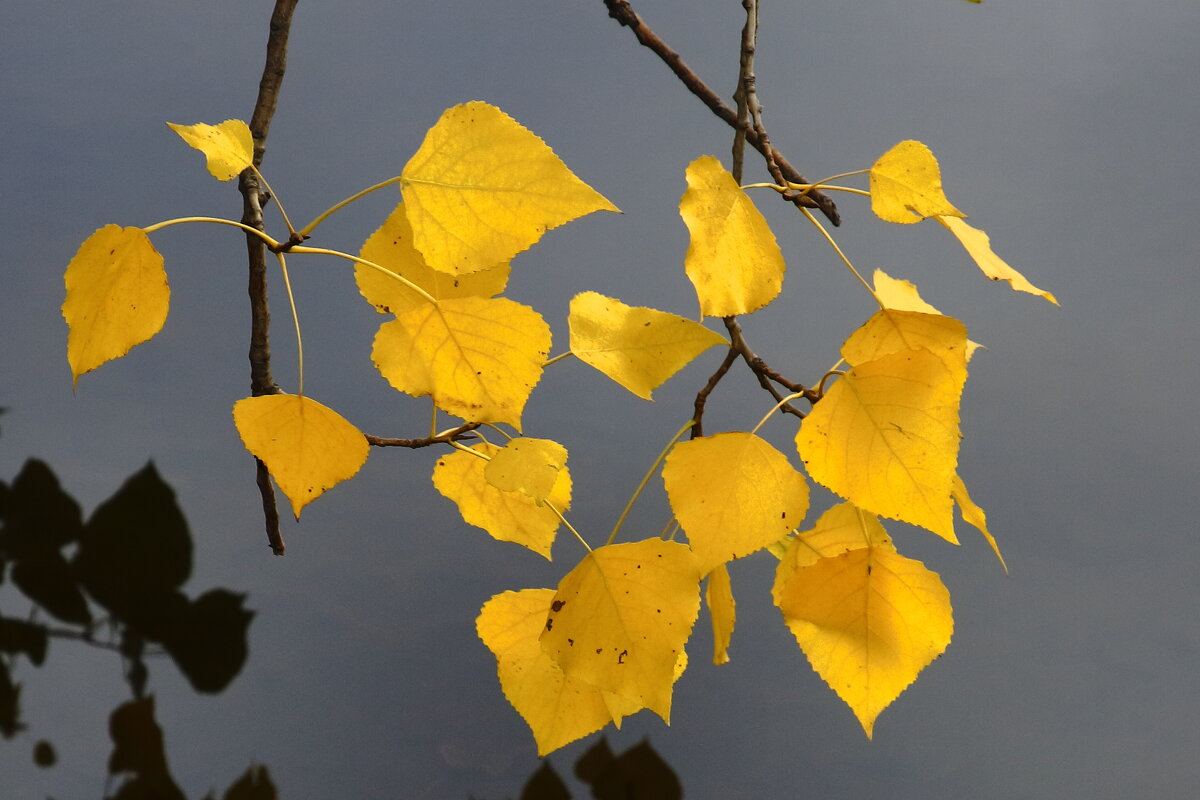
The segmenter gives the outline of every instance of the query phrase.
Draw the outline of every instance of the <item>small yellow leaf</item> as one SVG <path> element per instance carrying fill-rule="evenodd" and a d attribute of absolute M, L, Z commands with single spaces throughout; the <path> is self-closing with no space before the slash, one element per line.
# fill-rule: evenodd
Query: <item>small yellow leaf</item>
<path fill-rule="evenodd" d="M 988 529 L 985 511 L 973 502 L 962 479 L 956 473 L 952 490 L 952 497 L 957 504 L 964 520 L 980 531 L 995 553 L 1006 573 L 1008 573 L 1008 568 L 995 539 Z"/>
<path fill-rule="evenodd" d="M 722 564 L 709 573 L 705 596 L 705 600 L 712 622 L 714 645 L 713 664 L 718 665 L 728 663 L 730 659 L 728 653 L 732 635 L 736 620 L 736 607 L 731 587 L 730 578 L 726 564 Z"/>
<path fill-rule="evenodd" d="M 244 170 L 253 165 L 253 138 L 247 124 L 240 120 L 232 119 L 215 126 L 202 123 L 192 125 L 166 124 L 190 146 L 205 154 L 208 171 L 220 181 L 226 181 L 238 176 Z"/>
<path fill-rule="evenodd" d="M 413 234 L 413 244 L 433 269 L 459 275 L 503 264 L 538 241 L 544 232 L 597 210 L 620 212 L 613 204 L 574 175 L 542 140 L 499 109 L 482 102 L 473 102 L 449 108 L 428 132 L 422 145 L 402 171 L 401 188 Z"/>
<path fill-rule="evenodd" d="M 711 156 L 702 156 L 690 164 L 686 172 L 688 187 L 680 200 L 680 213 L 690 232 L 690 243 L 685 259 L 685 272 L 697 290 L 702 315 L 719 317 L 750 313 L 769 304 L 781 291 L 786 266 L 775 238 L 762 214 L 717 159 Z"/>
<path fill-rule="evenodd" d="M 841 349 L 842 358 L 852 366 L 865 363 L 902 350 L 926 349 L 938 355 L 960 381 L 965 382 L 968 345 L 966 328 L 960 321 L 943 315 L 886 308 L 877 312 L 848 338 Z"/>
<path fill-rule="evenodd" d="M 927 146 L 918 141 L 906 140 L 897 144 L 878 159 L 868 172 L 872 209 L 881 219 L 895 223 L 916 223 L 927 217 L 938 215 L 962 217 L 963 213 L 950 204 L 943 191 L 940 170 L 937 160 Z"/>
<path fill-rule="evenodd" d="M 876 297 L 888 308 L 899 310 L 914 311 L 930 314 L 942 313 L 921 298 L 916 286 L 910 281 L 893 278 L 880 269 L 876 269 L 873 278 L 874 288 Z"/>
<path fill-rule="evenodd" d="M 755 552 L 779 540 L 801 523 L 808 510 L 809 490 L 803 476 L 788 461 L 787 457 L 761 438 L 747 432 L 729 432 L 678 443 L 666 458 L 663 470 L 663 479 L 671 506 L 695 553 L 702 573 L 707 573 L 719 565 Z"/>
<path fill-rule="evenodd" d="M 76 385 L 80 376 L 108 361 L 125 355 L 133 347 L 151 338 L 162 329 L 168 314 L 170 293 L 162 258 L 141 228 L 106 225 L 87 238 L 67 266 L 64 277 L 66 293 L 62 311 L 68 325 L 68 360 Z"/>
<path fill-rule="evenodd" d="M 377 368 L 393 387 L 414 396 L 431 395 L 439 408 L 470 421 L 508 423 L 520 430 L 522 410 L 542 372 L 551 342 L 550 328 L 535 310 L 504 298 L 464 297 L 417 305 L 381 326 L 376 336 L 372 356 Z"/>
<path fill-rule="evenodd" d="M 282 491 L 290 500 L 295 517 L 299 519 L 302 509 L 334 485 L 355 475 L 367 459 L 370 446 L 361 432 L 333 410 L 307 397 L 287 394 L 275 394 L 242 399 L 233 406 L 235 424 L 245 446 L 251 453 L 264 462 Z"/>
<path fill-rule="evenodd" d="M 510 265 L 504 264 L 467 275 L 455 276 L 430 268 L 412 244 L 412 233 L 404 209 L 404 203 L 399 203 L 380 228 L 367 239 L 359 253 L 360 257 L 384 267 L 413 282 L 437 299 L 472 296 L 491 297 L 503 292 L 510 273 Z M 355 264 L 355 278 L 361 294 L 381 313 L 401 314 L 427 301 L 410 287 L 383 273 L 361 264 Z"/>
<path fill-rule="evenodd" d="M 568 320 L 571 352 L 579 359 L 600 371 L 639 397 L 649 400 L 653 391 L 705 349 L 728 342 L 724 337 L 696 322 L 676 315 L 648 308 L 628 306 L 620 301 L 594 292 L 584 292 L 572 298 Z"/>
<path fill-rule="evenodd" d="M 507 492 L 521 492 L 533 498 L 538 507 L 551 495 L 566 464 L 568 454 L 565 447 L 551 440 L 521 437 L 513 439 L 492 456 L 484 471 L 485 480 L 493 486 Z"/>
<path fill-rule="evenodd" d="M 951 490 L 960 439 L 958 407 L 964 378 L 947 367 L 941 356 L 923 348 L 897 351 L 857 366 L 837 380 L 802 423 L 796 437 L 797 448 L 811 478 L 864 510 L 925 528 L 956 544 L 953 528 Z"/>
<path fill-rule="evenodd" d="M 505 491 L 496 487 L 485 476 L 489 461 L 469 453 L 458 450 L 440 457 L 433 471 L 434 486 L 442 494 L 456 503 L 463 518 L 467 523 L 483 529 L 496 540 L 520 544 L 550 560 L 552 547 L 560 521 L 551 508 L 537 502 L 530 496 L 519 491 Z M 572 484 L 568 468 L 564 465 L 557 473 L 554 485 L 546 497 L 554 507 L 563 513 L 570 508 Z M 471 449 L 493 459 L 501 449 L 493 445 L 480 442 Z"/>
<path fill-rule="evenodd" d="M 477 635 L 495 656 L 501 687 L 506 697 L 531 728 L 540 757 L 604 727 L 613 717 L 600 690 L 578 679 L 567 677 L 543 649 L 539 642 L 555 593 L 554 589 L 526 589 L 518 592 L 510 591 L 493 596 L 482 608 L 476 622 Z"/>
<path fill-rule="evenodd" d="M 543 648 L 567 675 L 653 710 L 669 722 L 672 688 L 679 659 L 698 614 L 700 602 L 700 570 L 690 549 L 679 543 L 653 539 L 638 542 L 602 546 L 589 553 L 559 584 L 541 640 Z"/>
<path fill-rule="evenodd" d="M 778 605 L 785 586 L 797 569 L 815 563 L 823 558 L 835 557 L 851 550 L 867 547 L 895 548 L 877 517 L 848 502 L 843 502 L 832 507 L 822 514 L 813 527 L 788 538 L 779 557 L 772 593 L 773 602 Z"/>
<path fill-rule="evenodd" d="M 1055 304 L 1059 304 L 1054 295 L 1035 286 L 1022 275 L 997 256 L 990 246 L 990 239 L 986 233 L 969 225 L 957 217 L 937 215 L 936 219 L 958 239 L 985 275 L 993 281 L 1006 280 L 1014 290 L 1038 295 Z"/>
<path fill-rule="evenodd" d="M 952 637 L 953 623 L 949 594 L 939 577 L 918 562 L 899 555 L 890 545 L 861 547 L 796 568 L 785 580 L 777 601 L 788 626 L 816 672 L 850 706 L 870 739 L 877 716 L 908 686 L 927 665 L 944 652 Z"/>

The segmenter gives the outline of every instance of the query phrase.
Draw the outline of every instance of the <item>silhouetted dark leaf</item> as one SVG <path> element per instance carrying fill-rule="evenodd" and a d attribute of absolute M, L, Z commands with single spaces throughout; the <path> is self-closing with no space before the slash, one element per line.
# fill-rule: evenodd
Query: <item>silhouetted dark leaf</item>
<path fill-rule="evenodd" d="M 575 762 L 574 772 L 578 779 L 589 785 L 594 784 L 612 762 L 614 756 L 605 738 L 601 737 L 598 741 L 586 750 Z"/>
<path fill-rule="evenodd" d="M 261 765 L 253 765 L 224 793 L 223 800 L 277 800 L 277 790 L 270 778 L 267 768 Z"/>
<path fill-rule="evenodd" d="M 87 592 L 116 616 L 132 624 L 140 618 L 144 623 L 147 608 L 170 599 L 190 575 L 192 543 L 186 522 L 175 500 L 174 491 L 160 478 L 152 463 L 130 478 L 115 494 L 96 509 L 86 523 L 74 564 Z"/>
<path fill-rule="evenodd" d="M 644 740 L 610 761 L 591 784 L 593 796 L 598 800 L 681 800 L 683 794 L 681 785 L 676 774 L 662 759 L 650 744 Z"/>
<path fill-rule="evenodd" d="M 34 665 L 40 666 L 45 658 L 47 646 L 47 633 L 44 627 L 23 621 L 0 616 L 0 652 L 13 654 L 24 653 Z"/>
<path fill-rule="evenodd" d="M 248 653 L 246 638 L 248 626 L 254 614 L 243 607 L 245 595 L 236 594 L 224 589 L 216 589 L 205 593 L 190 604 L 178 623 L 170 629 L 160 641 L 197 691 L 213 693 L 222 691 L 237 674 L 244 664 Z"/>
<path fill-rule="evenodd" d="M 57 755 L 52 745 L 47 740 L 39 740 L 35 745 L 33 751 L 33 760 L 36 765 L 43 768 L 48 768 L 54 766 L 57 761 Z"/>
<path fill-rule="evenodd" d="M 76 575 L 59 550 L 43 550 L 31 554 L 15 563 L 12 573 L 12 580 L 22 592 L 52 615 L 63 621 L 84 625 L 91 623 L 92 617 L 87 602 L 77 582 Z"/>
<path fill-rule="evenodd" d="M 525 785 L 520 796 L 520 800 L 570 800 L 571 795 L 565 784 L 548 761 L 543 761 L 539 769 L 533 773 Z"/>
<path fill-rule="evenodd" d="M 56 476 L 44 462 L 36 459 L 28 459 L 8 490 L 4 506 L 4 526 L 0 533 L 0 550 L 8 559 L 16 561 L 39 551 L 56 550 L 67 544 L 78 540 L 82 530 L 82 516 L 78 504 L 62 490 Z"/>
<path fill-rule="evenodd" d="M 12 683 L 6 663 L 0 660 L 0 736 L 6 739 L 11 738 L 23 728 L 19 720 L 20 708 L 20 685 Z"/>
<path fill-rule="evenodd" d="M 184 796 L 169 774 L 163 743 L 162 731 L 154 719 L 154 697 L 149 697 L 125 703 L 114 710 L 110 717 L 110 734 L 115 745 L 109 760 L 109 774 L 116 776 L 128 773 L 133 774 L 113 796 L 113 800 L 185 800 Z"/>

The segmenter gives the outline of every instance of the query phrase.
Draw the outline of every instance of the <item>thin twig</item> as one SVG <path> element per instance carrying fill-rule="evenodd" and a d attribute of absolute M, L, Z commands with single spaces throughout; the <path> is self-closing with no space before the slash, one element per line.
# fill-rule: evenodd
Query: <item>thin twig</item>
<path fill-rule="evenodd" d="M 422 448 L 436 444 L 442 444 L 474 438 L 471 432 L 478 428 L 483 423 L 475 422 L 467 422 L 457 427 L 434 436 L 412 439 L 388 438 L 371 435 L 365 435 L 368 442 L 371 446 L 386 447 Z"/>
<path fill-rule="evenodd" d="M 693 426 L 691 430 L 690 438 L 695 439 L 703 436 L 702 419 L 707 399 L 716 386 L 728 371 L 732 364 L 739 356 L 739 352 L 735 347 L 730 346 L 721 364 L 709 379 L 705 386 L 697 393 L 694 403 Z"/>
<path fill-rule="evenodd" d="M 762 388 L 771 394 L 777 402 L 782 402 L 784 395 L 773 386 L 772 379 L 779 374 L 766 365 L 765 361 L 754 353 L 746 341 L 740 325 L 734 316 L 722 318 L 731 339 L 731 347 L 737 351 L 756 376 Z M 805 414 L 787 402 L 780 406 L 780 412 L 792 414 L 803 420 Z M 789 381 L 786 385 L 793 392 L 807 392 L 804 388 Z"/>

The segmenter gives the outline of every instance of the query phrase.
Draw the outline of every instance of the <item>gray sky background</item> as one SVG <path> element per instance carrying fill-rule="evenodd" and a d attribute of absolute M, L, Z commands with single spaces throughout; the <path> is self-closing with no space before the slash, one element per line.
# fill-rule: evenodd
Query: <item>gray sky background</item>
<path fill-rule="evenodd" d="M 899 548 L 939 572 L 951 591 L 957 623 L 953 645 L 877 722 L 873 743 L 809 667 L 768 599 L 773 559 L 760 555 L 732 568 L 740 618 L 729 666 L 710 666 L 707 614 L 701 613 L 670 729 L 644 713 L 607 737 L 616 751 L 647 737 L 679 774 L 689 798 L 1186 797 L 1200 787 L 1197 493 L 1196 271 L 1199 253 L 1194 149 L 1200 104 L 1200 4 L 1187 0 L 1134 4 L 1112 0 L 765 2 L 757 74 L 772 140 L 809 178 L 866 167 L 897 140 L 920 138 L 939 156 L 948 193 L 1007 261 L 1062 300 L 1061 309 L 986 281 L 940 226 L 892 226 L 872 218 L 867 203 L 844 198 L 838 240 L 859 267 L 914 280 L 927 300 L 963 321 L 987 350 L 975 356 L 964 402 L 961 472 L 988 516 L 1013 572 L 1006 577 L 980 538 L 963 527 L 960 549 L 892 524 Z M 223 695 L 198 698 L 167 661 L 151 667 L 172 770 L 191 797 L 228 784 L 252 761 L 267 764 L 284 798 L 513 797 L 537 764 L 528 730 L 500 693 L 491 656 L 473 635 L 479 605 L 503 589 L 554 585 L 582 553 L 562 536 L 552 564 L 467 526 L 428 481 L 435 453 L 375 451 L 363 472 L 286 524 L 288 556 L 274 559 L 265 546 L 252 467 L 228 411 L 248 391 L 244 249 L 237 233 L 205 225 L 157 233 L 173 290 L 171 316 L 161 336 L 71 386 L 61 313 L 63 269 L 83 239 L 102 224 L 142 225 L 190 214 L 238 216 L 240 199 L 162 124 L 248 118 L 257 88 L 271 4 L 212 0 L 195 4 L 8 1 L 0 12 L 0 186 L 4 196 L 0 346 L 0 478 L 11 479 L 29 455 L 45 458 L 88 511 L 151 457 L 177 492 L 197 542 L 192 594 L 217 585 L 248 592 L 255 617 L 246 669 Z M 691 316 L 696 302 L 681 268 L 688 237 L 676 210 L 686 165 L 702 153 L 728 160 L 730 132 L 593 0 L 302 3 L 264 171 L 296 220 L 399 171 L 445 107 L 477 98 L 496 104 L 548 141 L 572 169 L 626 212 L 591 216 L 555 232 L 515 262 L 509 295 L 543 311 L 563 351 L 569 297 L 588 289 Z M 576 361 L 548 370 L 526 412 L 526 433 L 560 440 L 571 450 L 575 525 L 599 540 L 719 359 L 713 350 L 644 403 Z M 0 789 L 6 798 L 99 797 L 108 753 L 107 714 L 127 693 L 115 658 L 56 642 L 45 669 L 24 672 L 29 736 L 0 744 Z M 307 391 L 373 434 L 417 436 L 427 424 L 427 404 L 392 392 L 368 361 L 377 318 L 359 297 L 345 263 L 292 259 L 305 333 Z M 808 382 L 835 360 L 837 345 L 871 313 L 871 301 L 794 211 L 761 198 L 790 265 L 783 298 L 744 322 L 751 344 L 781 371 Z M 741 10 L 736 0 L 639 0 L 634 7 L 718 91 L 732 93 Z M 709 431 L 753 425 L 767 406 L 743 370 L 710 399 Z M 385 191 L 321 227 L 318 244 L 354 252 L 397 200 Z M 294 340 L 275 282 L 275 378 L 294 389 Z M 657 494 L 639 506 L 626 535 L 653 536 L 668 513 Z M 41 735 L 56 743 L 60 765 L 44 773 L 31 766 L 28 747 Z M 563 775 L 594 737 L 550 757 Z M 789 453 L 790 426 L 777 420 L 767 434 Z"/>

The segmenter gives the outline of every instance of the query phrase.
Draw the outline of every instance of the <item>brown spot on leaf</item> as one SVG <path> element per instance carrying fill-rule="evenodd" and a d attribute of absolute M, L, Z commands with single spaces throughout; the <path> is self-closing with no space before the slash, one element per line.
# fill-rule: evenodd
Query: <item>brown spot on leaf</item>
<path fill-rule="evenodd" d="M 551 605 L 551 611 L 556 613 L 560 611 L 565 605 L 565 600 L 554 600 Z"/>

